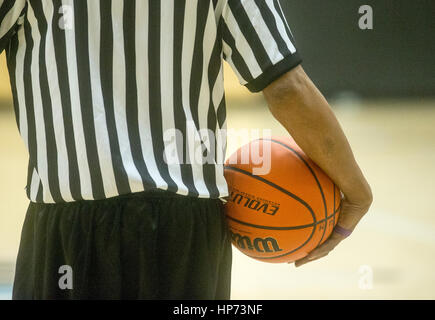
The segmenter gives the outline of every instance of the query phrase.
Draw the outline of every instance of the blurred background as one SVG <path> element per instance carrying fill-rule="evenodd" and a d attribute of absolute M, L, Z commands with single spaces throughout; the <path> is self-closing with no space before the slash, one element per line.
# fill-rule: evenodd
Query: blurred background
<path fill-rule="evenodd" d="M 304 60 L 303 67 L 328 99 L 344 129 L 360 165 L 372 187 L 375 199 L 372 208 L 352 236 L 338 247 L 327 257 L 297 269 L 292 265 L 270 264 L 250 259 L 234 249 L 232 299 L 435 299 L 435 208 L 432 204 L 435 191 L 435 2 L 428 0 L 409 1 L 399 0 L 368 1 L 348 0 L 281 0 L 282 6 Z M 0 56 L 0 299 L 9 299 L 21 229 L 28 203 L 25 193 L 28 154 L 19 135 L 13 112 L 8 76 L 4 54 Z M 240 85 L 226 64 L 225 75 L 228 112 L 228 128 L 271 129 L 274 135 L 287 135 L 285 131 L 270 114 L 261 94 L 252 94 Z M 358 22 L 362 14 L 357 11 L 364 5 L 370 5 L 373 10 L 373 29 L 360 29 Z M 248 141 L 233 140 L 229 136 L 228 155 Z"/>

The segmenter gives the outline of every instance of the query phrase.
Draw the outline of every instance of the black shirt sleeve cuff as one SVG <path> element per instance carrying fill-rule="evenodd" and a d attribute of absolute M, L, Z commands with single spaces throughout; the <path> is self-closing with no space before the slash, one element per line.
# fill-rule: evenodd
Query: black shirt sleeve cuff
<path fill-rule="evenodd" d="M 297 66 L 301 64 L 302 60 L 298 52 L 292 54 L 287 56 L 282 60 L 276 64 L 271 66 L 265 70 L 262 74 L 245 85 L 251 92 L 259 92 L 266 88 L 270 84 L 284 74 Z"/>

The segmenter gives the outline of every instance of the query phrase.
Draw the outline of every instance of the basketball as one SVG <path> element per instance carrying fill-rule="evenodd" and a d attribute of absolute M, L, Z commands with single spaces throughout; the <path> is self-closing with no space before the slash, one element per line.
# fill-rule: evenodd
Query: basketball
<path fill-rule="evenodd" d="M 254 140 L 240 148 L 228 158 L 225 164 L 225 176 L 229 189 L 229 198 L 226 204 L 226 215 L 233 245 L 246 255 L 257 260 L 274 263 L 292 262 L 304 257 L 328 238 L 337 222 L 340 210 L 341 192 L 328 176 L 311 160 L 304 153 L 291 138 L 273 137 L 271 138 Z"/>

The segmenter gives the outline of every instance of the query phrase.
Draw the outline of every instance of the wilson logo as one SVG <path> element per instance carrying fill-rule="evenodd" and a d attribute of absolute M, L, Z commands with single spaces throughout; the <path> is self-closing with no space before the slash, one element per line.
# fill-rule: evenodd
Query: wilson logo
<path fill-rule="evenodd" d="M 237 205 L 243 206 L 254 211 L 261 212 L 270 215 L 274 215 L 278 212 L 279 208 L 279 204 L 268 201 L 264 199 L 258 198 L 254 196 L 237 190 L 232 190 L 230 196 L 230 201 L 234 202 Z"/>
<path fill-rule="evenodd" d="M 234 244 L 241 249 L 245 249 L 260 252 L 277 252 L 282 251 L 276 239 L 271 237 L 263 238 L 256 238 L 252 240 L 249 236 L 243 236 L 237 233 L 231 232 L 231 237 Z"/>

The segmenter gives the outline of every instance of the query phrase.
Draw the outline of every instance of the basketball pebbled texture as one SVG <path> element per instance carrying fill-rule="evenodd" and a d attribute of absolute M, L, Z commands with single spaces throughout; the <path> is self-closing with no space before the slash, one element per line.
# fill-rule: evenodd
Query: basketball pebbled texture
<path fill-rule="evenodd" d="M 241 147 L 227 159 L 225 167 L 225 177 L 227 181 L 230 195 L 226 207 L 226 214 L 232 237 L 232 244 L 246 255 L 262 261 L 275 263 L 292 262 L 305 256 L 328 238 L 337 222 L 340 210 L 341 196 L 340 191 L 325 173 L 311 160 L 304 153 L 291 138 L 283 137 L 273 137 L 269 139 L 261 139 L 255 140 Z M 258 160 L 253 158 L 253 150 L 258 150 L 260 155 L 271 150 L 270 171 L 265 174 L 256 174 L 254 169 L 259 167 Z M 248 161 L 240 161 L 244 155 L 249 155 Z"/>

